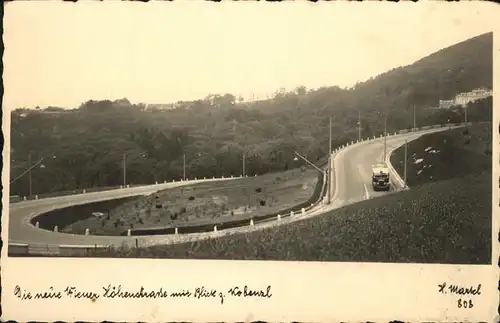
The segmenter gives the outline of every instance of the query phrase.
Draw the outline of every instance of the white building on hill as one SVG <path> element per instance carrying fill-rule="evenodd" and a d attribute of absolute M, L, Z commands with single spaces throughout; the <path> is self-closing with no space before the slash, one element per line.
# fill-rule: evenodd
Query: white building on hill
<path fill-rule="evenodd" d="M 455 98 L 451 100 L 439 100 L 439 108 L 449 109 L 452 106 L 458 106 L 456 105 L 465 106 L 470 102 L 474 102 L 480 99 L 486 98 L 493 95 L 493 91 L 488 89 L 483 88 L 479 88 L 473 90 L 470 92 L 461 93 L 455 96 Z"/>
<path fill-rule="evenodd" d="M 458 94 L 455 98 L 455 104 L 464 106 L 471 102 L 491 96 L 492 96 L 492 90 L 484 89 L 485 88 L 480 88 L 472 91 L 471 92 L 463 93 Z"/>

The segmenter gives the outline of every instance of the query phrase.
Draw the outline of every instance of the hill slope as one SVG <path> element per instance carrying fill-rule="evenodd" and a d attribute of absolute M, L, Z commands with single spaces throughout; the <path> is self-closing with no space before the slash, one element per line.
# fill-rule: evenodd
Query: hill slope
<path fill-rule="evenodd" d="M 12 113 L 11 158 L 12 179 L 27 169 L 29 152 L 34 162 L 43 156 L 57 155 L 44 161 L 43 168 L 37 168 L 32 171 L 33 193 L 83 188 L 120 185 L 123 181 L 122 163 L 126 152 L 127 182 L 132 184 L 177 179 L 182 176 L 183 154 L 186 153 L 187 177 L 205 177 L 242 173 L 242 153 L 246 154 L 246 174 L 283 170 L 303 165 L 302 161 L 294 161 L 293 150 L 298 150 L 314 161 L 325 155 L 328 147 L 328 115 L 333 117 L 333 147 L 356 138 L 358 110 L 362 111 L 362 136 L 372 136 L 383 132 L 383 118 L 377 113 L 388 113 L 388 131 L 411 126 L 413 119 L 411 104 L 417 103 L 417 121 L 419 125 L 435 123 L 444 119 L 461 120 L 463 116 L 452 111 L 430 111 L 425 108 L 460 92 L 483 86 L 492 88 L 492 34 L 488 33 L 439 51 L 409 66 L 394 69 L 349 89 L 333 87 L 309 91 L 300 87 L 294 93 L 278 92 L 273 99 L 250 104 L 238 103 L 233 95 L 213 96 L 191 102 L 180 102 L 178 109 L 167 111 L 145 111 L 144 106 L 132 104 L 125 99 L 117 101 L 89 101 L 66 113 L 52 107 L 49 111 L 36 110 L 32 112 L 17 110 Z M 11 194 L 27 195 L 29 186 L 27 175 L 11 186 Z M 475 120 L 491 120 L 491 107 L 484 113 L 474 116 Z"/>
<path fill-rule="evenodd" d="M 425 135 L 408 144 L 407 179 L 408 185 L 412 188 L 430 182 L 476 175 L 492 173 L 492 159 L 491 155 L 492 147 L 492 134 L 491 123 L 486 123 L 469 126 L 468 129 L 462 128 Z M 404 171 L 404 146 L 397 149 L 391 157 L 391 162 L 394 166 L 397 172 L 403 177 Z"/>

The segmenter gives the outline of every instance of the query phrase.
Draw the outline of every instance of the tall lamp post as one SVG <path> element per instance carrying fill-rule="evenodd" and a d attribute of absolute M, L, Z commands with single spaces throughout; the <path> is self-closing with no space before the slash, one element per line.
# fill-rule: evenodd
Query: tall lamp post
<path fill-rule="evenodd" d="M 326 173 L 328 177 L 327 179 L 326 177 L 327 183 L 327 195 L 328 195 L 327 199 L 327 203 L 330 204 L 331 200 L 331 176 L 332 178 L 331 169 L 331 164 L 332 144 L 332 119 L 330 116 L 329 121 L 329 147 L 327 163 L 328 163 L 327 167 L 327 171 Z"/>
<path fill-rule="evenodd" d="M 315 164 L 311 162 L 306 158 L 298 153 L 299 152 L 294 151 L 295 154 L 302 159 L 307 163 L 316 169 L 321 173 L 322 173 L 325 179 L 326 179 L 328 171 L 326 172 L 320 168 L 315 165 Z M 328 196 L 327 199 L 327 203 L 330 204 L 330 196 Z"/>
<path fill-rule="evenodd" d="M 415 132 L 417 128 L 416 125 L 416 107 L 414 103 L 413 106 L 413 129 Z"/>
<path fill-rule="evenodd" d="M 128 152 L 126 150 L 123 154 L 122 160 L 123 166 L 122 165 L 123 171 L 123 187 L 126 187 L 127 183 L 127 156 Z M 147 152 L 144 152 L 140 154 L 141 159 L 142 158 L 146 158 L 148 156 Z M 110 153 L 106 154 L 107 155 Z"/>
<path fill-rule="evenodd" d="M 33 196 L 32 195 L 32 169 L 33 169 L 44 162 L 45 157 L 41 157 L 36 163 L 32 165 L 31 154 L 31 152 L 28 157 L 29 162 L 28 160 L 29 167 L 22 173 L 18 176 L 12 180 L 10 181 L 9 185 L 13 184 L 15 182 L 26 174 L 28 173 L 29 175 L 29 197 Z M 54 155 L 52 155 L 52 158 L 54 159 L 57 157 Z"/>
<path fill-rule="evenodd" d="M 185 182 L 186 178 L 186 155 L 187 154 L 183 153 L 183 179 Z"/>
<path fill-rule="evenodd" d="M 358 109 L 358 141 L 361 141 L 361 113 Z"/>
<path fill-rule="evenodd" d="M 385 164 L 387 149 L 387 114 L 385 114 L 384 117 L 384 153 L 383 161 Z"/>
<path fill-rule="evenodd" d="M 32 171 L 31 173 L 32 168 L 31 165 L 32 161 L 31 157 L 31 153 L 29 153 L 28 159 L 28 163 L 29 169 L 28 167 L 29 173 L 29 198 L 31 198 L 32 194 Z M 40 162 L 44 159 L 42 158 L 41 157 Z"/>
<path fill-rule="evenodd" d="M 127 175 L 126 166 L 126 152 L 124 152 L 123 155 L 123 186 L 126 187 L 126 173 Z"/>
<path fill-rule="evenodd" d="M 244 151 L 242 155 L 242 177 L 245 177 L 246 173 L 246 152 Z"/>
<path fill-rule="evenodd" d="M 408 187 L 407 186 L 407 155 L 408 143 L 406 139 L 405 142 L 405 151 L 404 149 L 405 154 L 404 161 L 404 188 Z"/>

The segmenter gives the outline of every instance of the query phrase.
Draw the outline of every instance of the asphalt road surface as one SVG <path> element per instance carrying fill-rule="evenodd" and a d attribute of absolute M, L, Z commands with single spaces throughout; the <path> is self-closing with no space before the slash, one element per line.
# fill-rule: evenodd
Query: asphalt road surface
<path fill-rule="evenodd" d="M 158 236 L 134 236 L 130 237 L 122 236 L 90 236 L 62 233 L 57 233 L 37 228 L 30 224 L 29 220 L 33 215 L 68 206 L 137 195 L 151 194 L 157 191 L 182 185 L 194 184 L 201 181 L 178 182 L 92 193 L 19 202 L 10 205 L 9 226 L 9 243 L 21 243 L 35 245 L 118 245 L 125 243 L 131 245 L 135 244 L 137 239 L 140 245 L 165 244 L 176 243 L 257 230 L 299 220 L 305 217 L 316 216 L 328 211 L 345 205 L 391 193 L 395 189 L 393 184 L 390 192 L 374 192 L 371 183 L 371 165 L 383 162 L 384 146 L 384 138 L 379 138 L 375 140 L 359 143 L 348 147 L 337 153 L 334 163 L 335 167 L 334 178 L 332 182 L 332 202 L 329 206 L 321 203 L 318 207 L 303 215 L 285 218 L 281 220 L 215 232 Z M 425 133 L 442 131 L 446 129 L 434 129 L 425 131 L 399 135 L 387 138 L 387 155 L 392 150 L 404 144 L 405 139 L 409 141 L 413 140 Z"/>
<path fill-rule="evenodd" d="M 190 181 L 165 183 L 161 184 L 112 190 L 50 198 L 35 200 L 24 201 L 10 204 L 8 229 L 9 227 L 9 243 L 15 243 L 67 245 L 100 245 L 119 244 L 130 241 L 129 237 L 88 236 L 48 231 L 34 227 L 29 221 L 34 215 L 44 213 L 56 209 L 76 205 L 127 197 L 152 194 L 158 191 L 179 186 L 190 185 L 202 182 L 204 180 L 192 180 Z M 223 179 L 209 179 L 204 181 L 219 180 L 230 180 L 231 178 Z"/>

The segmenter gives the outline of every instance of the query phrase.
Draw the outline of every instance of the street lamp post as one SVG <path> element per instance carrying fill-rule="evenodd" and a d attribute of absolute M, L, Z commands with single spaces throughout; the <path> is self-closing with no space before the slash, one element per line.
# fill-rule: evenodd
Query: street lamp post
<path fill-rule="evenodd" d="M 332 119 L 330 116 L 329 121 L 329 147 L 327 164 L 327 170 L 326 175 L 327 173 L 328 178 L 326 178 L 327 184 L 327 198 L 328 204 L 330 204 L 331 198 L 331 171 L 332 169 L 331 164 L 332 144 Z"/>
<path fill-rule="evenodd" d="M 299 154 L 299 153 L 295 151 L 294 153 L 299 157 L 305 161 L 307 163 L 319 171 L 323 174 L 325 174 L 325 171 L 318 167 L 314 164 L 308 160 L 303 156 Z"/>
<path fill-rule="evenodd" d="M 126 152 L 124 152 L 123 155 L 123 186 L 126 187 Z"/>
<path fill-rule="evenodd" d="M 294 151 L 295 154 L 302 159 L 307 163 L 316 169 L 321 173 L 323 174 L 323 177 L 326 181 L 327 179 L 327 174 L 330 174 L 330 166 L 328 166 L 328 170 L 326 172 L 308 160 L 303 156 L 298 153 L 299 152 Z M 327 198 L 328 204 L 330 203 L 330 198 L 329 194 Z M 329 189 L 330 185 L 328 185 L 327 190 L 328 190 L 328 195 L 330 191 Z M 328 184 L 330 184 L 329 182 Z"/>
<path fill-rule="evenodd" d="M 123 171 L 123 186 L 126 187 L 127 183 L 127 154 L 131 151 L 126 151 L 124 152 L 123 153 L 122 161 L 123 167 L 122 165 Z M 148 157 L 148 153 L 146 152 L 142 152 L 139 156 L 133 155 L 135 154 L 130 154 L 129 157 L 132 156 L 132 159 L 139 157 L 142 158 L 146 158 Z M 110 154 L 110 152 L 109 151 L 108 153 L 103 156 L 106 156 Z"/>
<path fill-rule="evenodd" d="M 29 162 L 28 160 L 29 167 L 22 173 L 18 176 L 12 180 L 10 181 L 9 185 L 13 184 L 16 181 L 28 173 L 29 179 L 29 197 L 33 196 L 32 195 L 32 172 L 31 174 L 32 169 L 39 165 L 40 164 L 44 161 L 44 157 L 41 157 L 36 163 L 32 164 L 31 152 L 28 156 Z M 52 157 L 54 160 L 56 157 L 54 154 Z"/>
<path fill-rule="evenodd" d="M 414 103 L 413 108 L 413 128 L 415 132 L 416 130 L 416 108 Z"/>
<path fill-rule="evenodd" d="M 31 198 L 32 194 L 32 174 L 31 169 L 32 171 L 31 158 L 31 154 L 30 152 L 28 158 L 29 162 L 28 160 L 29 180 L 29 198 Z"/>
<path fill-rule="evenodd" d="M 404 166 L 404 188 L 408 187 L 407 186 L 407 140 L 405 140 L 405 149 Z"/>
<path fill-rule="evenodd" d="M 385 114 L 384 117 L 384 155 L 383 162 L 385 163 L 386 158 L 387 146 L 387 114 Z"/>
<path fill-rule="evenodd" d="M 468 128 L 468 106 L 466 103 L 465 108 L 465 124 L 467 130 Z"/>
<path fill-rule="evenodd" d="M 359 110 L 358 111 L 358 141 L 361 141 L 361 114 Z"/>
<path fill-rule="evenodd" d="M 186 155 L 184 152 L 183 157 L 183 180 L 186 180 Z"/>
<path fill-rule="evenodd" d="M 246 153 L 244 150 L 242 157 L 242 176 L 245 177 L 246 173 Z"/>

